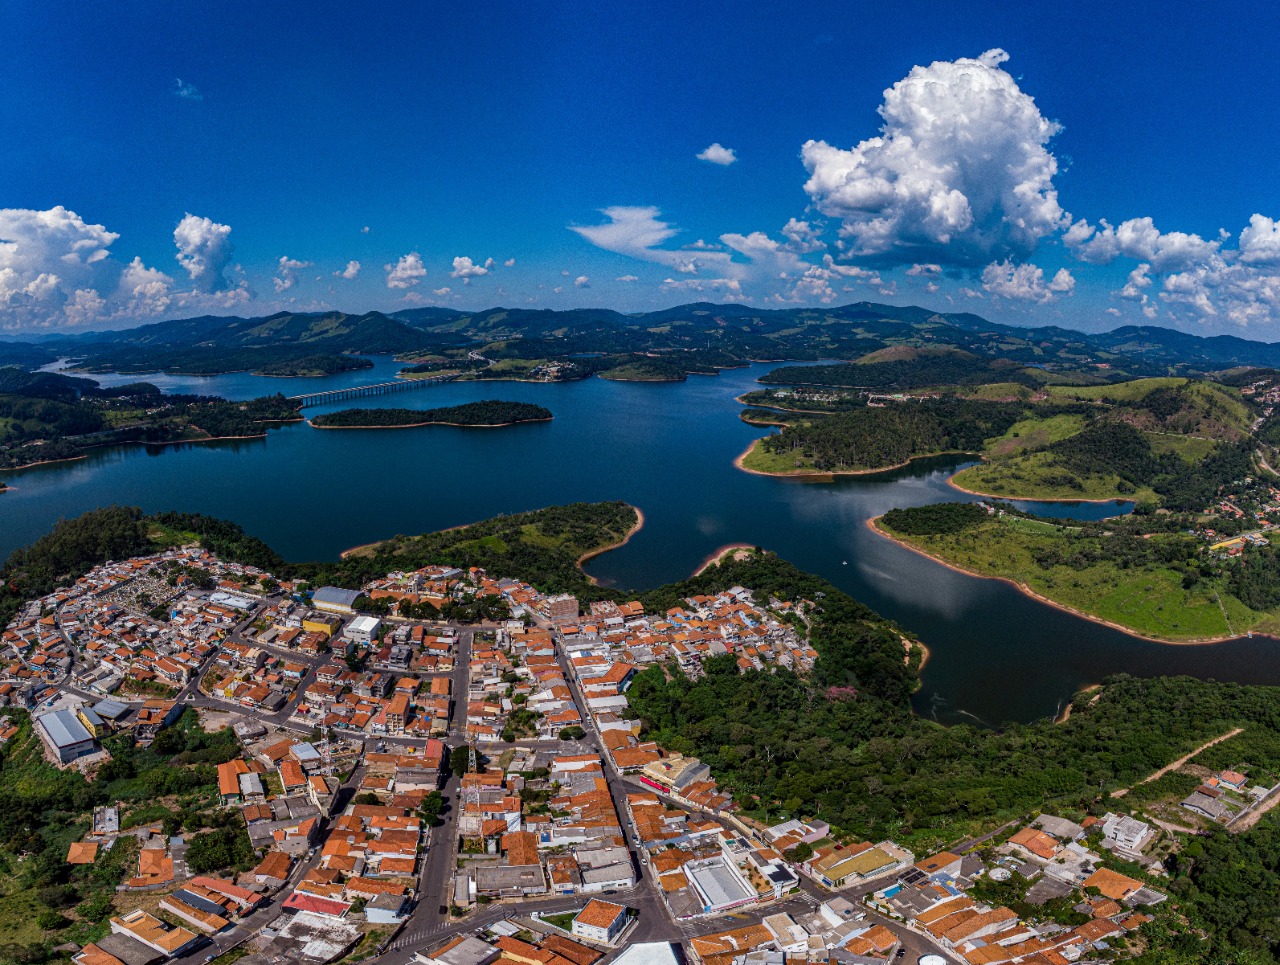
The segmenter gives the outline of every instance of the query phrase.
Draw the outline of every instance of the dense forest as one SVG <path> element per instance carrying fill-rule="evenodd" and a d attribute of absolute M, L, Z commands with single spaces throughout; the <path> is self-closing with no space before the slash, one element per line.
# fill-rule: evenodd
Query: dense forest
<path fill-rule="evenodd" d="M 816 385 L 901 391 L 947 385 L 974 385 L 987 383 L 1010 382 L 1037 388 L 1044 380 L 1025 372 L 1021 366 L 1008 360 L 976 357 L 965 352 L 949 352 L 909 358 L 880 361 L 808 366 L 782 366 L 761 377 L 760 381 L 767 384 Z"/>
<path fill-rule="evenodd" d="M 986 438 L 1000 435 L 1025 415 L 1028 407 L 1019 403 L 983 402 L 943 398 L 890 404 L 883 407 L 865 407 L 848 412 L 797 422 L 761 440 L 759 444 L 766 452 L 782 455 L 792 454 L 817 470 L 832 471 L 889 467 L 916 456 L 952 451 L 974 451 L 982 448 Z"/>
<path fill-rule="evenodd" d="M 372 368 L 374 364 L 371 360 L 358 356 L 342 354 L 314 354 L 293 358 L 287 358 L 269 362 L 254 372 L 259 375 L 285 377 L 321 376 Z"/>
<path fill-rule="evenodd" d="M 127 442 L 151 443 L 262 435 L 269 426 L 300 419 L 298 404 L 279 394 L 246 401 L 228 401 L 217 397 L 165 394 L 146 381 L 113 387 L 100 387 L 95 381 L 50 373 L 24 373 L 14 369 L 0 369 L 0 418 L 0 469 L 81 456 L 88 445 Z"/>
<path fill-rule="evenodd" d="M 529 403 L 498 400 L 485 400 L 453 406 L 422 410 L 398 408 L 352 408 L 315 416 L 309 421 L 317 428 L 405 427 L 432 424 L 462 426 L 498 426 L 530 421 L 546 421 L 553 417 L 551 411 L 541 406 Z"/>

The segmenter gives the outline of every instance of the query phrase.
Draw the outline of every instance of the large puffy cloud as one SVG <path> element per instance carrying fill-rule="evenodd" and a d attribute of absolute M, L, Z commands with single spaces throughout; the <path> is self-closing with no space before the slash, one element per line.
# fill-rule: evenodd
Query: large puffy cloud
<path fill-rule="evenodd" d="M 233 248 L 230 238 L 231 227 L 187 212 L 174 231 L 174 240 L 177 247 L 176 259 L 188 273 L 196 289 L 203 292 L 222 292 L 233 288 L 225 272 L 232 262 Z"/>
<path fill-rule="evenodd" d="M 984 290 L 999 297 L 1041 303 L 1053 301 L 1057 296 L 1071 293 L 1075 286 L 1075 279 L 1065 268 L 1060 270 L 1046 283 L 1042 269 L 1030 263 L 1016 264 L 1006 261 L 989 265 L 982 271 L 982 281 Z"/>
<path fill-rule="evenodd" d="M 1047 146 L 1060 127 L 1043 116 L 1035 102 L 1000 65 L 1008 59 L 1003 50 L 991 50 L 978 57 L 920 66 L 884 93 L 882 133 L 846 151 L 822 141 L 808 141 L 801 154 L 810 176 L 804 188 L 820 212 L 842 221 L 842 231 L 852 255 L 897 264 L 925 262 L 975 267 L 997 260 L 1030 257 L 1039 240 L 1061 228 L 1066 217 L 1053 184 L 1058 164 Z"/>
<path fill-rule="evenodd" d="M 120 236 L 101 225 L 91 224 L 62 206 L 43 211 L 23 209 L 0 209 L 0 328 L 51 328 L 99 323 L 115 324 L 154 316 L 174 308 L 200 310 L 237 304 L 249 296 L 244 283 L 214 294 L 176 290 L 172 277 L 157 269 L 149 267 L 138 256 L 125 265 L 111 255 L 111 247 Z"/>
<path fill-rule="evenodd" d="M 159 314 L 168 310 L 173 300 L 173 280 L 163 272 L 145 266 L 140 257 L 135 257 L 122 273 L 118 285 L 118 293 L 123 302 L 123 314 L 130 316 L 146 316 Z"/>
<path fill-rule="evenodd" d="M 1248 226 L 1241 232 L 1238 245 L 1240 261 L 1246 264 L 1271 266 L 1280 265 L 1280 221 L 1255 213 L 1251 218 Z"/>
<path fill-rule="evenodd" d="M 386 284 L 389 289 L 408 289 L 417 285 L 426 277 L 427 272 L 418 252 L 411 252 L 402 256 L 393 264 L 384 264 L 384 269 L 387 273 Z"/>

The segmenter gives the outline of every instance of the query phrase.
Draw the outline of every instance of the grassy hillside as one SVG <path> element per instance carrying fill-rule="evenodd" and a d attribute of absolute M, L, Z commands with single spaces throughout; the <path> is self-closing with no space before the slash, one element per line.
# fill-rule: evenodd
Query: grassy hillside
<path fill-rule="evenodd" d="M 1280 629 L 1280 608 L 1260 611 L 1249 608 L 1235 595 L 1228 571 L 1206 562 L 1200 553 L 1203 543 L 1178 531 L 1162 532 L 1156 523 L 1133 517 L 1096 523 L 1066 525 L 1009 512 L 997 516 L 965 508 L 961 525 L 953 525 L 946 515 L 952 504 L 892 511 L 880 519 L 879 526 L 893 537 L 933 557 L 978 576 L 1006 578 L 1051 601 L 1142 635 L 1173 642 L 1240 635 L 1246 631 Z"/>

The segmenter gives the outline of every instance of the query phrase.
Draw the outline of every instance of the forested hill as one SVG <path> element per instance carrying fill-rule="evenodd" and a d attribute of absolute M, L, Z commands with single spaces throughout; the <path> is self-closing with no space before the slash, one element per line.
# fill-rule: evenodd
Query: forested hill
<path fill-rule="evenodd" d="M 488 357 L 574 361 L 594 355 L 611 355 L 613 368 L 650 359 L 655 371 L 695 372 L 710 363 L 721 368 L 751 360 L 858 360 L 885 349 L 912 348 L 923 356 L 859 374 L 861 379 L 880 371 L 873 385 L 901 385 L 926 369 L 934 381 L 1047 381 L 1069 374 L 1068 381 L 1107 382 L 1142 376 L 1206 373 L 1241 366 L 1280 366 L 1280 346 L 1230 337 L 1206 338 L 1154 327 L 1128 327 L 1095 335 L 1056 327 L 1024 328 L 994 323 L 975 315 L 863 302 L 842 306 L 764 310 L 742 305 L 690 304 L 648 313 L 625 314 L 605 309 L 559 311 L 499 308 L 467 313 L 441 308 L 410 309 L 396 313 L 284 312 L 262 318 L 204 317 L 164 321 L 128 330 L 0 342 L 0 363 L 34 368 L 61 357 L 75 357 L 94 370 L 215 372 L 254 369 L 304 355 L 366 353 L 444 353 L 459 361 L 478 348 Z M 828 372 L 835 385 L 848 373 Z"/>

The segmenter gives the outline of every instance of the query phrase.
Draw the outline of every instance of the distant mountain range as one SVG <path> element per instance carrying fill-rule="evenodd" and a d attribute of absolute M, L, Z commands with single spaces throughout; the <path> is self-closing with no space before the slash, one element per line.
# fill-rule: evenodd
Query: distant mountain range
<path fill-rule="evenodd" d="M 649 356 L 693 371 L 751 360 L 858 359 L 891 346 L 948 347 L 982 357 L 1005 359 L 1023 366 L 1074 373 L 1102 380 L 1141 375 L 1206 373 L 1236 367 L 1280 367 L 1280 345 L 1227 336 L 1202 337 L 1154 326 L 1128 326 L 1104 333 L 1084 333 L 1058 327 L 1024 328 L 995 323 L 970 313 L 939 313 L 915 306 L 902 307 L 863 302 L 832 308 L 759 309 L 741 305 L 690 304 L 653 312 L 626 314 L 604 309 L 542 310 L 496 308 L 472 313 L 445 308 L 417 308 L 391 313 L 279 313 L 262 318 L 202 316 L 161 322 L 119 331 L 50 335 L 0 343 L 0 363 L 34 368 L 60 357 L 80 358 L 91 371 L 223 371 L 255 369 L 269 361 L 325 354 L 464 354 L 473 349 L 495 358 L 561 358 L 591 354 Z"/>

